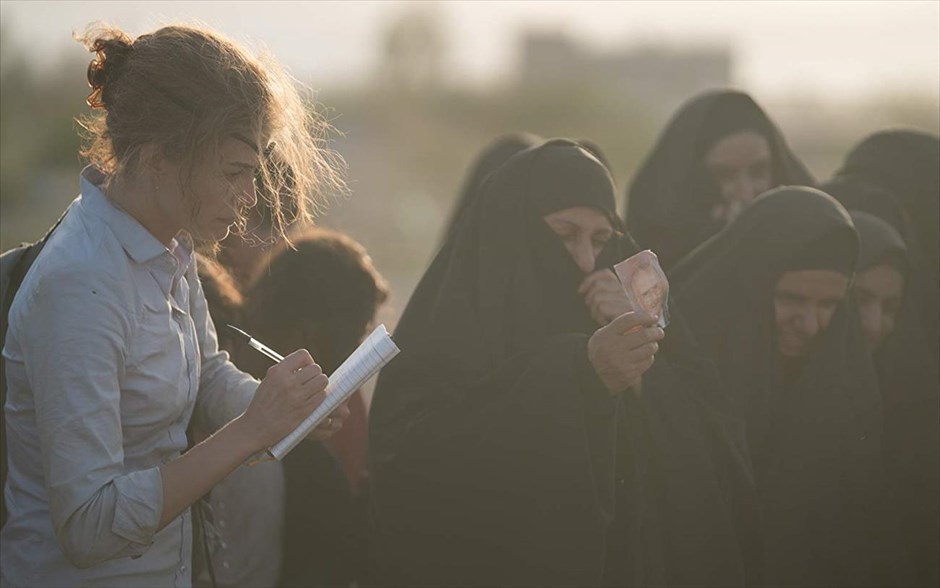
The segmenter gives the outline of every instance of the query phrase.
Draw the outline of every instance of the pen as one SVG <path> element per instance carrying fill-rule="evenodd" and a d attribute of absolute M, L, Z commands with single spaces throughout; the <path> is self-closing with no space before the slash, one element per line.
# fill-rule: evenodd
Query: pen
<path fill-rule="evenodd" d="M 243 338 L 248 344 L 248 345 L 275 362 L 280 362 L 285 358 L 244 331 L 230 324 L 226 325 Z"/>

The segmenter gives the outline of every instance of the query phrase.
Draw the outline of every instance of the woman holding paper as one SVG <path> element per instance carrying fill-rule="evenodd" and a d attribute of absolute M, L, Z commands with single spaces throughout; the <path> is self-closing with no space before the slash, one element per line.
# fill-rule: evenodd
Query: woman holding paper
<path fill-rule="evenodd" d="M 597 585 L 604 582 L 609 558 L 637 560 L 632 553 L 608 551 L 610 523 L 634 506 L 616 504 L 625 466 L 618 465 L 620 411 L 642 416 L 646 412 L 647 378 L 665 332 L 645 312 L 625 312 L 610 321 L 579 288 L 596 269 L 604 272 L 623 256 L 612 181 L 606 167 L 576 143 L 557 139 L 516 154 L 489 179 L 420 282 L 395 333 L 402 352 L 381 374 L 373 401 L 370 428 L 377 581 L 387 585 Z M 701 500 L 710 506 L 714 493 L 707 490 Z M 641 378 L 644 392 L 637 397 Z"/>
<path fill-rule="evenodd" d="M 236 369 L 219 347 L 191 255 L 195 245 L 212 247 L 244 219 L 244 210 L 257 202 L 253 179 L 259 174 L 275 192 L 285 185 L 285 169 L 294 170 L 287 198 L 271 200 L 278 227 L 285 227 L 287 200 L 302 220 L 308 215 L 304 197 L 322 187 L 339 185 L 328 155 L 318 148 L 309 128 L 325 129 L 324 122 L 311 120 L 289 78 L 274 62 L 258 60 L 235 43 L 208 29 L 171 25 L 133 39 L 117 29 L 92 27 L 82 40 L 96 56 L 87 70 L 92 92 L 87 101 L 97 113 L 84 121 L 88 141 L 83 153 L 91 165 L 82 172 L 81 191 L 28 274 L 12 306 L 4 354 L 9 388 L 6 410 L 10 472 L 5 492 L 10 515 L 2 531 L 2 585 L 189 586 L 192 533 L 188 507 L 240 464 L 288 434 L 323 401 L 327 378 L 306 350 L 298 350 L 270 369 L 261 383 Z M 186 430 L 192 418 L 215 434 L 187 452 Z M 342 424 L 342 410 L 315 436 L 325 439 Z"/>

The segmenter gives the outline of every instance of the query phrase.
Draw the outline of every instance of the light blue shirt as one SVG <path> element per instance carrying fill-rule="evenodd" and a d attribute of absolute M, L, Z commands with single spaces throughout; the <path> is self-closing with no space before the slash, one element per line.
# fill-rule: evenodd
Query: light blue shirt
<path fill-rule="evenodd" d="M 240 467 L 212 489 L 209 496 L 210 522 L 205 528 L 209 533 L 208 541 L 217 588 L 272 588 L 277 586 L 281 574 L 286 493 L 283 465 L 279 460 L 270 460 L 248 467 Z M 194 586 L 201 588 L 213 588 L 208 570 L 198 565 L 205 562 L 195 561 Z"/>
<path fill-rule="evenodd" d="M 104 178 L 96 169 L 88 168 L 82 172 L 81 193 L 29 272 L 13 302 L 3 355 L 7 363 L 8 400 L 5 407 L 9 472 L 4 492 L 9 515 L 1 535 L 0 582 L 5 586 L 191 586 L 191 523 L 188 511 L 157 533 L 163 507 L 163 489 L 159 466 L 179 457 L 187 446 L 186 431 L 192 417 L 204 430 L 213 431 L 245 411 L 258 382 L 236 368 L 220 350 L 193 260 L 191 240 L 182 232 L 169 250 L 132 217 L 112 204 L 99 188 Z"/>

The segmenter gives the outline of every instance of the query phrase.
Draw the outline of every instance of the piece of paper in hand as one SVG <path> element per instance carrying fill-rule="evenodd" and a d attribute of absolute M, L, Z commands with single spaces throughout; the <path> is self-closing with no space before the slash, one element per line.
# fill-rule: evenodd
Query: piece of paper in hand
<path fill-rule="evenodd" d="M 635 309 L 642 309 L 654 316 L 659 316 L 658 324 L 663 328 L 667 327 L 669 320 L 668 302 L 669 284 L 667 278 L 660 265 L 657 256 L 651 250 L 644 250 L 615 265 L 614 269 L 623 286 L 628 298 Z"/>
<path fill-rule="evenodd" d="M 328 417 L 333 411 L 398 354 L 400 350 L 389 335 L 384 325 L 379 325 L 365 340 L 329 377 L 329 383 L 326 389 L 326 398 L 297 428 L 275 445 L 268 449 L 268 453 L 274 458 L 280 460 L 288 453 L 316 427 Z"/>

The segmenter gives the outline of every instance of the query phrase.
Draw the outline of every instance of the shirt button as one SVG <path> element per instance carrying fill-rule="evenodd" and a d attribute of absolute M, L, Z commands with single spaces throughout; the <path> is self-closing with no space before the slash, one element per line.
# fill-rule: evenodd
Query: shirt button
<path fill-rule="evenodd" d="M 221 548 L 223 549 L 227 549 L 227 542 L 223 541 L 221 543 Z"/>
<path fill-rule="evenodd" d="M 228 561 L 223 561 L 223 566 L 225 569 L 229 569 L 230 567 L 230 565 Z"/>
<path fill-rule="evenodd" d="M 186 567 L 185 565 L 181 565 L 179 569 L 180 572 L 184 572 L 186 571 Z"/>
<path fill-rule="evenodd" d="M 224 528 L 226 527 L 226 523 L 225 520 L 220 520 L 219 522 L 219 526 L 222 528 Z"/>

